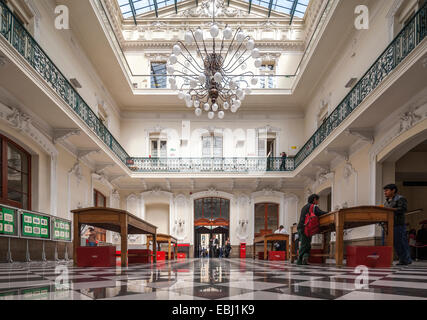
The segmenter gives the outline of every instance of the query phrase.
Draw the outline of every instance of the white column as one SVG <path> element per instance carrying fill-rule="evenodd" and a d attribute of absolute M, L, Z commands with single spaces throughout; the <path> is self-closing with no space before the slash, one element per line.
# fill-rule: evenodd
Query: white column
<path fill-rule="evenodd" d="M 279 226 L 282 225 L 284 225 L 286 228 L 285 223 L 286 225 L 286 211 L 287 211 L 285 207 L 285 196 L 283 193 L 280 198 L 279 213 Z"/>
<path fill-rule="evenodd" d="M 57 197 L 58 193 L 57 184 L 57 156 L 55 155 L 51 155 L 51 164 L 50 185 L 50 197 L 51 205 L 50 212 L 51 210 L 51 215 L 56 216 L 57 216 Z M 68 212 L 67 215 L 69 214 Z"/>
<path fill-rule="evenodd" d="M 248 241 L 247 245 L 253 245 L 253 241 L 255 233 L 255 202 L 253 198 L 250 199 L 251 215 L 248 220 L 250 224 L 250 228 L 251 232 L 248 236 Z"/>
<path fill-rule="evenodd" d="M 175 210 L 174 199 L 173 195 L 170 195 L 169 204 L 169 234 L 172 235 L 173 231 L 174 214 Z"/>

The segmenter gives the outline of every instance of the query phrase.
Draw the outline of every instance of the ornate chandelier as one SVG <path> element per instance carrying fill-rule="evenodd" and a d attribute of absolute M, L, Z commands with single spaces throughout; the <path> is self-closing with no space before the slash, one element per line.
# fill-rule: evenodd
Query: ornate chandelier
<path fill-rule="evenodd" d="M 184 100 L 188 108 L 195 108 L 195 114 L 200 117 L 204 111 L 208 113 L 208 118 L 212 120 L 216 114 L 219 119 L 223 119 L 227 110 L 235 113 L 240 108 L 245 97 L 251 93 L 250 85 L 255 86 L 259 81 L 253 71 L 248 70 L 247 62 L 254 59 L 254 65 L 256 69 L 260 68 L 262 63 L 259 50 L 255 46 L 255 42 L 249 35 L 245 35 L 239 26 L 234 33 L 230 26 L 226 25 L 222 32 L 221 40 L 219 27 L 215 20 L 215 0 L 212 0 L 212 23 L 210 29 L 211 40 L 205 39 L 202 29 L 190 30 L 185 34 L 185 42 L 179 41 L 174 45 L 167 66 L 167 71 L 170 85 L 173 90 L 177 90 L 179 99 Z M 195 47 L 195 55 L 190 52 L 189 46 Z"/>

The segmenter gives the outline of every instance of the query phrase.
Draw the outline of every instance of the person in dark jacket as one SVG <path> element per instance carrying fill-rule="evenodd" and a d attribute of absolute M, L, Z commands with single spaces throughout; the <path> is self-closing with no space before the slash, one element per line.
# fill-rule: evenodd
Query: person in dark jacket
<path fill-rule="evenodd" d="M 287 156 L 285 152 L 282 152 L 281 155 L 281 160 L 280 171 L 286 171 L 286 162 Z"/>
<path fill-rule="evenodd" d="M 298 231 L 299 245 L 299 253 L 297 263 L 299 265 L 307 265 L 310 254 L 311 246 L 311 237 L 307 237 L 304 232 L 305 226 L 305 219 L 307 214 L 309 214 L 310 208 L 313 203 L 314 205 L 314 212 L 317 217 L 328 213 L 323 211 L 317 206 L 319 201 L 319 196 L 316 194 L 314 194 L 309 196 L 307 204 L 302 208 L 299 223 L 297 227 Z"/>
<path fill-rule="evenodd" d="M 394 248 L 399 259 L 399 263 L 397 265 L 401 266 L 405 266 L 412 263 L 406 232 L 405 221 L 405 214 L 407 211 L 407 199 L 397 193 L 399 188 L 394 184 L 389 184 L 384 187 L 384 193 L 386 200 L 384 206 L 388 208 L 392 208 L 396 209 L 394 216 Z"/>

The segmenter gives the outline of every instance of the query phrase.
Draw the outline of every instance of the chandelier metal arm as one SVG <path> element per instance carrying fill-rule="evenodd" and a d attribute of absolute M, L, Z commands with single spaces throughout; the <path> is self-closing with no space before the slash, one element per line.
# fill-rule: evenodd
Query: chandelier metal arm
<path fill-rule="evenodd" d="M 228 63 L 224 68 L 225 69 L 226 69 L 230 66 L 229 65 L 233 60 L 235 56 L 242 46 L 245 40 L 250 39 L 249 35 L 248 37 L 247 35 L 239 46 L 235 51 L 232 57 Z M 242 55 L 246 53 L 247 51 L 247 50 L 246 48 Z M 236 59 L 235 64 L 237 60 L 238 62 L 238 59 Z M 226 59 L 225 61 L 224 59 L 224 65 L 225 63 Z M 241 57 L 240 55 L 239 59 Z"/>
<path fill-rule="evenodd" d="M 238 27 L 235 33 L 234 34 L 234 35 L 230 44 L 226 53 L 224 57 L 224 64 L 226 60 L 231 48 L 232 48 L 234 41 L 239 31 L 241 31 L 241 29 L 242 28 Z"/>
<path fill-rule="evenodd" d="M 179 75 L 176 75 L 184 78 L 193 79 L 195 78 L 191 77 L 192 76 L 197 77 L 197 75 L 195 74 L 189 74 L 191 75 L 183 73 L 182 71 L 177 70 L 174 72 L 179 73 L 182 75 L 177 74 Z"/>
<path fill-rule="evenodd" d="M 177 64 L 181 65 L 183 67 L 191 72 L 192 72 L 193 75 L 198 76 L 195 72 L 195 71 L 190 69 L 190 68 L 185 66 L 185 65 L 178 61 L 177 60 Z M 199 70 L 198 70 L 193 66 L 196 70 L 196 72 L 204 72 Z M 190 61 L 189 63 L 191 63 Z M 177 70 L 176 72 L 178 72 Z"/>
<path fill-rule="evenodd" d="M 224 47 L 224 42 L 225 38 L 224 34 L 222 38 L 221 46 L 219 54 L 220 56 L 222 55 L 222 51 Z M 228 24 L 226 24 L 225 28 L 229 27 L 228 26 Z"/>
<path fill-rule="evenodd" d="M 199 63 L 198 65 L 197 61 L 190 52 L 182 41 L 179 40 L 177 43 L 181 44 L 182 46 L 187 52 L 193 60 L 197 66 L 201 70 L 203 70 L 203 67 L 199 66 Z M 196 43 L 196 45 L 198 49 L 198 51 L 203 61 L 203 57 L 201 53 L 198 45 L 196 40 L 195 39 L 194 35 L 193 33 L 193 37 Z M 191 64 L 192 64 L 191 61 L 188 60 L 186 56 L 181 53 L 182 56 Z M 197 71 L 197 68 L 193 66 Z"/>
<path fill-rule="evenodd" d="M 249 56 L 236 66 L 235 68 L 231 70 L 231 69 L 234 65 L 236 62 L 231 66 L 229 67 L 231 68 L 225 69 L 224 70 L 225 72 L 230 73 L 234 72 L 237 69 L 252 57 L 251 56 L 250 54 Z M 243 54 L 237 59 L 240 59 L 244 54 Z M 247 51 L 243 52 L 245 53 Z"/>

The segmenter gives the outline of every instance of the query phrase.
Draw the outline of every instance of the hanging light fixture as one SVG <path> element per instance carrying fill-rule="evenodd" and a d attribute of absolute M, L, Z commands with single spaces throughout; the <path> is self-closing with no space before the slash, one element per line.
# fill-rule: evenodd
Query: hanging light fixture
<path fill-rule="evenodd" d="M 178 91 L 178 98 L 185 101 L 185 105 L 189 108 L 195 108 L 195 116 L 201 116 L 205 111 L 210 119 L 214 119 L 216 115 L 220 119 L 224 119 L 226 111 L 237 112 L 246 96 L 251 94 L 250 86 L 256 86 L 259 80 L 252 71 L 245 71 L 248 67 L 247 63 L 252 60 L 256 69 L 260 68 L 262 63 L 259 49 L 255 48 L 255 41 L 249 36 L 244 34 L 239 26 L 234 32 L 227 24 L 222 32 L 222 40 L 218 38 L 221 32 L 215 20 L 215 0 L 212 0 L 213 16 L 210 32 L 212 39 L 212 48 L 207 47 L 203 32 L 200 28 L 186 32 L 184 39 L 185 43 L 179 40 L 173 47 L 171 55 L 168 62 L 167 71 L 171 88 Z M 190 46 L 195 47 L 196 53 L 193 55 L 188 48 Z"/>

